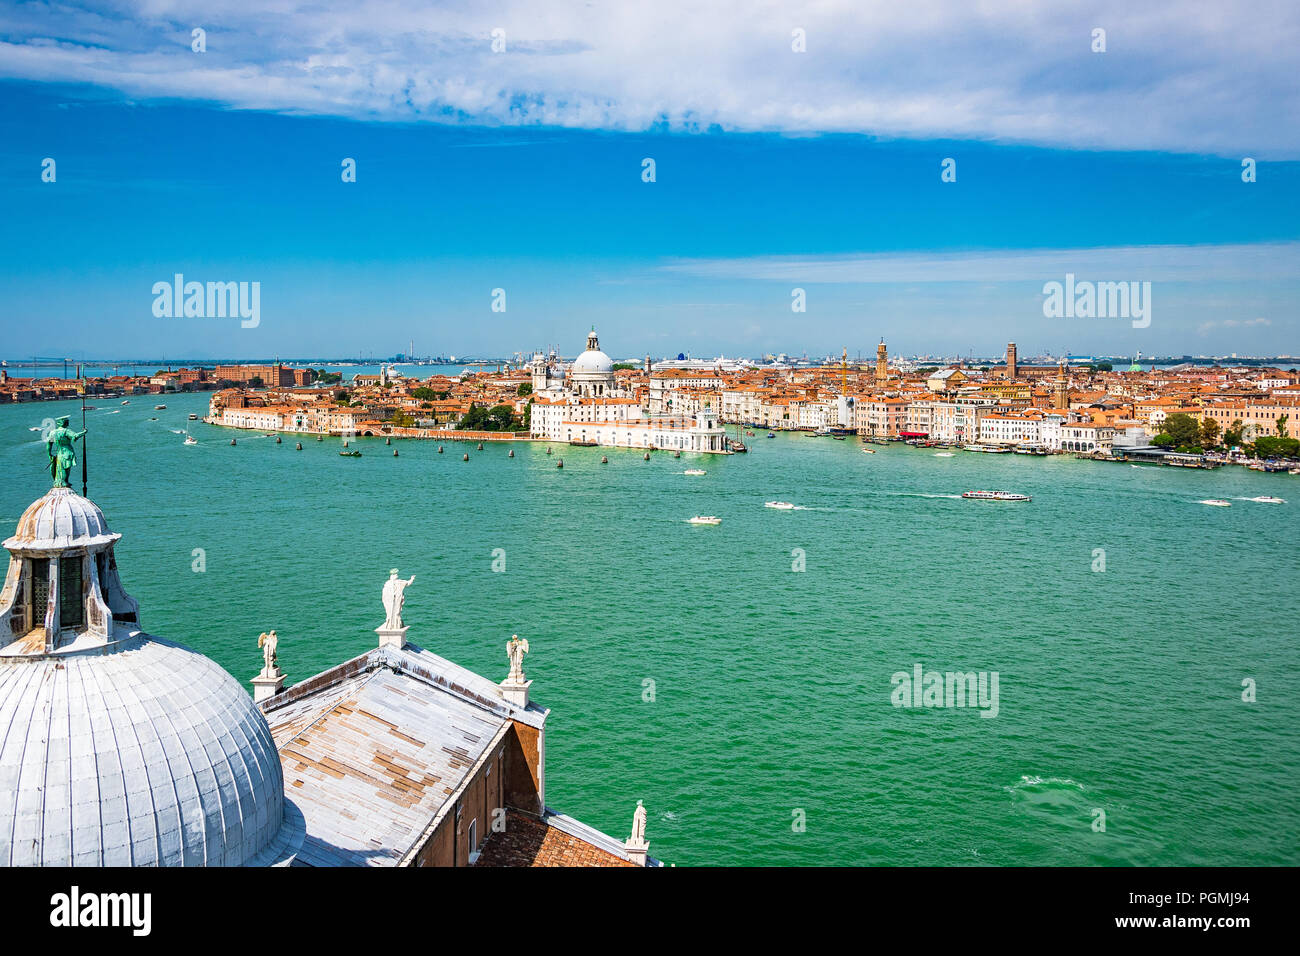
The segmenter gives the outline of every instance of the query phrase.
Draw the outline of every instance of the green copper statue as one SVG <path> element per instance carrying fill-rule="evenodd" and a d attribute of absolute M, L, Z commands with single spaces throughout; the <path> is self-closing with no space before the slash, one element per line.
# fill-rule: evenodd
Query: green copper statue
<path fill-rule="evenodd" d="M 54 488 L 69 488 L 68 477 L 77 462 L 74 446 L 75 440 L 85 437 L 86 431 L 76 432 L 69 427 L 70 417 L 64 416 L 56 419 L 55 427 L 48 436 L 46 441 L 50 462 L 50 470 Z"/>

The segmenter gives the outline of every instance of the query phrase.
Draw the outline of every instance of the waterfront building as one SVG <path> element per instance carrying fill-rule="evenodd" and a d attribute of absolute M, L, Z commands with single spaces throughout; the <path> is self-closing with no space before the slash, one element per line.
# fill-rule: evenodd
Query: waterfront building
<path fill-rule="evenodd" d="M 537 439 L 621 447 L 719 453 L 728 453 L 725 430 L 718 420 L 721 381 L 715 373 L 692 369 L 652 373 L 651 383 L 658 377 L 657 400 L 667 411 L 654 415 L 645 408 L 642 398 L 618 386 L 612 360 L 600 348 L 595 330 L 588 335 L 587 348 L 573 363 L 562 378 L 554 376 L 552 365 L 535 357 L 533 366 L 535 396 L 530 419 L 530 436 Z M 545 380 L 546 388 L 538 394 L 536 386 Z"/>
<path fill-rule="evenodd" d="M 1021 416 L 995 413 L 986 415 L 979 419 L 978 441 L 982 444 L 997 444 L 1012 445 L 1016 444 L 1039 445 L 1042 439 L 1042 418 L 1032 415 Z"/>

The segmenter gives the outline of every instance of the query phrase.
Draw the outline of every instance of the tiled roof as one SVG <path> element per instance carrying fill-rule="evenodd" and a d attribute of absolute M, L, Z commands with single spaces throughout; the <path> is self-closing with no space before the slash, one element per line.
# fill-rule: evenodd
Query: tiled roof
<path fill-rule="evenodd" d="M 513 809 L 507 809 L 505 831 L 489 833 L 476 864 L 481 867 L 630 867 L 634 865 L 624 857 L 570 832 L 555 825 L 556 817 L 552 814 L 541 820 Z"/>

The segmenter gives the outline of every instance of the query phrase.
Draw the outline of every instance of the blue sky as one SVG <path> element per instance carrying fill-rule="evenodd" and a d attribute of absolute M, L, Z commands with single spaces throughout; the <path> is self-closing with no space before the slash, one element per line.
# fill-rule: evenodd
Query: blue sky
<path fill-rule="evenodd" d="M 1229 33 L 1207 5 L 1200 34 L 1185 10 L 1175 29 L 1082 9 L 1058 19 L 929 17 L 944 5 L 923 5 L 912 19 L 859 24 L 850 8 L 811 19 L 774 12 L 772 27 L 752 38 L 734 21 L 679 24 L 677 45 L 649 60 L 611 25 L 502 7 L 475 26 L 458 4 L 432 25 L 416 8 L 374 3 L 369 20 L 342 20 L 324 37 L 317 18 L 262 20 L 255 6 L 115 8 L 112 18 L 84 8 L 24 4 L 0 14 L 0 282 L 5 290 L 0 355 L 251 357 L 396 353 L 508 354 L 553 343 L 572 355 L 593 323 L 611 355 L 870 351 L 882 335 L 896 353 L 994 353 L 1014 338 L 1023 352 L 1263 354 L 1300 352 L 1300 171 L 1293 108 L 1295 14 L 1266 4 L 1252 23 Z M 1152 282 L 1152 324 L 1139 330 L 1123 319 L 1045 319 L 1041 287 L 1069 272 L 1081 279 Z M 180 272 L 193 281 L 260 281 L 261 324 L 249 330 L 230 318 L 155 318 L 151 286 Z M 1097 15 L 1112 23 L 1105 55 L 1088 52 L 1089 26 Z M 697 35 L 730 31 L 745 53 L 720 53 Z M 787 25 L 808 21 L 808 53 L 792 53 Z M 494 22 L 509 23 L 505 53 L 484 52 Z M 208 23 L 207 52 L 191 51 L 189 23 Z M 1257 182 L 1242 183 L 1241 157 L 1257 159 Z M 357 160 L 357 182 L 341 182 L 343 158 Z M 806 290 L 807 312 L 791 312 L 792 288 Z M 956 159 L 957 182 L 941 182 L 941 162 Z M 41 182 L 43 158 L 56 159 L 56 182 Z M 494 288 L 506 289 L 506 312 L 491 311 Z M 643 158 L 655 159 L 656 182 L 642 182 Z M 901 62 L 910 44 L 934 56 Z"/>

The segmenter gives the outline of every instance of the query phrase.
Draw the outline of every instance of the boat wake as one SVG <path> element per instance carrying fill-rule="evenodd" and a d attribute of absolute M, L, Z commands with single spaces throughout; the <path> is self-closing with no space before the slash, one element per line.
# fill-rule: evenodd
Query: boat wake
<path fill-rule="evenodd" d="M 1022 775 L 1019 783 L 1002 788 L 1013 793 L 1031 787 L 1071 788 L 1081 791 L 1086 789 L 1084 785 L 1069 778 L 1060 778 L 1056 777 L 1044 778 L 1038 775 Z"/>

